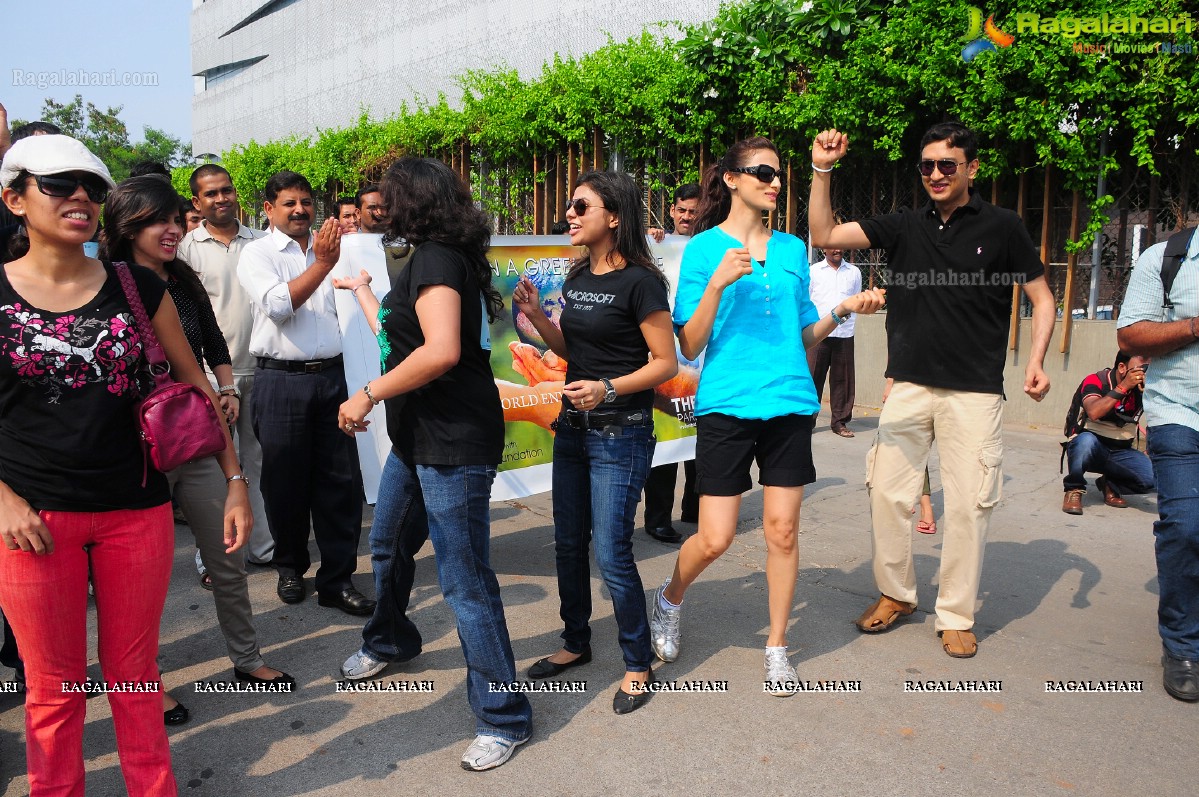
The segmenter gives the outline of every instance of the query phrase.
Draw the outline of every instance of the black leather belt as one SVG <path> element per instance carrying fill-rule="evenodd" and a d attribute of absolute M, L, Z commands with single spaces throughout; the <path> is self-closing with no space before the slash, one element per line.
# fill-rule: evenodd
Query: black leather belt
<path fill-rule="evenodd" d="M 257 357 L 257 364 L 259 368 L 304 373 L 317 373 L 329 368 L 342 365 L 343 359 L 342 354 L 331 358 L 320 360 L 304 361 L 282 360 L 264 357 Z"/>
<path fill-rule="evenodd" d="M 589 412 L 584 412 L 565 408 L 559 417 L 559 421 L 575 429 L 601 429 L 611 426 L 635 426 L 650 425 L 652 421 L 652 410 L 643 409 L 622 411 L 616 410 Z"/>

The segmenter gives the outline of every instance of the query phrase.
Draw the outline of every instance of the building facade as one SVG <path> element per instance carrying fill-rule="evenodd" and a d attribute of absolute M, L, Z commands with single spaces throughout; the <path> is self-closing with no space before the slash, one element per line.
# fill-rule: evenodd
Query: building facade
<path fill-rule="evenodd" d="M 470 69 L 514 68 L 524 78 L 535 77 L 554 54 L 579 57 L 604 45 L 610 36 L 618 42 L 662 23 L 666 35 L 680 36 L 680 26 L 713 18 L 719 8 L 719 0 L 696 0 L 682 5 L 640 0 L 395 0 L 372 3 L 319 0 L 192 0 L 191 50 L 195 87 L 193 102 L 193 153 L 220 153 L 238 144 L 314 134 L 317 130 L 350 126 L 364 112 L 378 120 L 396 113 L 404 103 L 435 102 L 442 92 L 453 106 L 460 105 L 461 92 L 456 79 Z"/>

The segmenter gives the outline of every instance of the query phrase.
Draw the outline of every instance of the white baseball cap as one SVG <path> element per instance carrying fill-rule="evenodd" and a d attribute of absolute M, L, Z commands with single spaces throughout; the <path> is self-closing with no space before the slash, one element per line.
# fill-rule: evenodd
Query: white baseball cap
<path fill-rule="evenodd" d="M 105 164 L 79 141 L 67 135 L 34 135 L 16 142 L 5 155 L 0 170 L 0 188 L 8 188 L 22 170 L 36 177 L 70 172 L 85 172 L 98 176 L 113 190 L 116 186 Z"/>

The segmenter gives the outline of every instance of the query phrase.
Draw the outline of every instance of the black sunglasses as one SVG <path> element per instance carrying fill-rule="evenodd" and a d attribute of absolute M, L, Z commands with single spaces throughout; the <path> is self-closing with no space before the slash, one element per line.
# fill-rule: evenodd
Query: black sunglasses
<path fill-rule="evenodd" d="M 82 185 L 89 199 L 98 204 L 104 203 L 109 193 L 109 186 L 99 178 L 91 175 L 68 174 L 63 174 L 34 177 L 37 187 L 44 195 L 60 198 L 66 198 L 72 196 L 77 190 Z"/>
<path fill-rule="evenodd" d="M 567 202 L 567 210 L 572 209 L 577 216 L 582 216 L 586 214 L 589 208 L 596 208 L 605 209 L 605 206 L 591 204 L 585 199 L 582 198 L 573 200 Z"/>
<path fill-rule="evenodd" d="M 942 159 L 938 160 L 922 160 L 917 165 L 917 169 L 920 174 L 927 177 L 932 175 L 935 167 L 943 176 L 951 176 L 956 173 L 960 165 L 964 165 L 969 162 L 958 162 L 948 159 Z"/>
<path fill-rule="evenodd" d="M 731 172 L 749 174 L 755 176 L 759 181 L 769 184 L 777 177 L 781 183 L 785 181 L 785 172 L 780 169 L 776 169 L 768 165 L 762 164 L 756 166 L 740 167 L 732 167 L 727 170 Z"/>

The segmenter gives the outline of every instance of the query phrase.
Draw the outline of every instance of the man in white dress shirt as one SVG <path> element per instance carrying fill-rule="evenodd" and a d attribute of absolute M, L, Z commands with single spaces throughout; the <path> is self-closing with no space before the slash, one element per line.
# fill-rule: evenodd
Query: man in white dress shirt
<path fill-rule="evenodd" d="M 851 419 L 855 397 L 854 332 L 855 315 L 851 314 L 848 320 L 838 326 L 823 340 L 806 353 L 818 397 L 822 399 L 826 376 L 830 387 L 831 431 L 843 437 L 852 438 L 855 434 L 846 426 Z M 861 273 L 857 266 L 843 261 L 843 251 L 839 249 L 824 249 L 824 260 L 810 265 L 810 296 L 821 317 L 825 316 L 843 300 L 862 291 Z"/>
<path fill-rule="evenodd" d="M 279 575 L 277 594 L 286 603 L 299 603 L 305 596 L 303 577 L 310 565 L 308 540 L 310 523 L 322 556 L 315 583 L 319 603 L 357 615 L 371 615 L 375 604 L 352 586 L 361 529 L 362 499 L 361 475 L 354 441 L 337 426 L 338 407 L 348 398 L 342 361 L 342 341 L 329 274 L 339 259 L 341 234 L 336 218 L 328 218 L 315 237 L 310 233 L 314 212 L 311 186 L 301 174 L 282 170 L 271 177 L 264 190 L 265 210 L 274 228 L 268 235 L 244 246 L 237 274 L 250 299 L 254 318 L 249 350 L 257 359 L 252 423 L 263 450 L 262 494 L 276 547 L 273 560 Z"/>
<path fill-rule="evenodd" d="M 235 440 L 244 473 L 251 482 L 250 496 L 254 525 L 246 555 L 247 562 L 264 566 L 272 561 L 274 546 L 260 491 L 262 451 L 252 428 L 250 407 L 253 401 L 253 379 L 256 362 L 249 349 L 253 321 L 249 298 L 237 278 L 237 267 L 241 252 L 248 243 L 267 234 L 242 225 L 237 217 L 238 196 L 227 170 L 217 164 L 205 164 L 194 170 L 189 180 L 193 203 L 203 218 L 201 224 L 184 237 L 176 254 L 197 272 L 209 296 L 218 323 L 230 351 L 234 378 L 233 385 L 218 385 L 218 391 L 240 404 L 238 419 L 234 426 Z"/>

